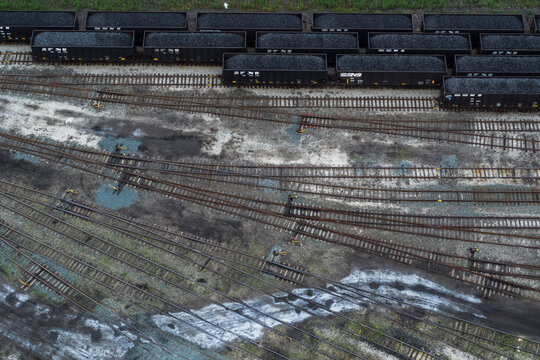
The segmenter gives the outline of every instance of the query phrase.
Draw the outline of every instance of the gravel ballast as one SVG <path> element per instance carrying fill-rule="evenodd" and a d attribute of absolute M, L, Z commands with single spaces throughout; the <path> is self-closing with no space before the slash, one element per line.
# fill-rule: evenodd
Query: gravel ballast
<path fill-rule="evenodd" d="M 75 13 L 63 12 L 56 12 L 10 11 L 0 11 L 0 26 L 10 26 L 33 27 L 69 26 L 73 26 L 75 23 Z"/>
<path fill-rule="evenodd" d="M 68 46 L 109 47 L 115 47 L 119 46 L 124 47 L 131 47 L 133 43 L 133 37 L 129 34 L 118 32 L 95 32 L 73 31 L 45 31 L 37 34 L 33 37 L 32 46 L 38 46 L 49 47 L 53 46 L 70 47 Z"/>
<path fill-rule="evenodd" d="M 540 35 L 493 35 L 483 34 L 481 38 L 483 49 L 490 50 L 540 50 Z"/>
<path fill-rule="evenodd" d="M 339 33 L 333 34 L 311 33 L 267 33 L 265 34 L 261 34 L 257 39 L 257 46 L 261 48 L 278 49 L 355 49 L 358 47 L 357 38 L 354 34 Z"/>
<path fill-rule="evenodd" d="M 326 62 L 323 57 L 311 55 L 292 55 L 270 54 L 242 54 L 226 58 L 224 64 L 224 69 L 233 70 L 282 70 L 315 71 L 326 71 Z"/>
<path fill-rule="evenodd" d="M 540 94 L 540 79 L 534 78 L 504 78 L 484 77 L 474 78 L 469 77 L 465 78 L 446 78 L 444 84 L 446 93 L 453 94 L 498 94 L 502 93 L 515 94 Z"/>
<path fill-rule="evenodd" d="M 435 72 L 446 71 L 446 64 L 442 58 L 433 56 L 405 55 L 344 55 L 338 57 L 337 62 L 336 69 L 340 71 L 418 71 Z"/>
<path fill-rule="evenodd" d="M 332 14 L 313 14 L 313 28 L 320 29 L 395 29 L 412 30 L 413 29 L 412 16 L 404 14 Z"/>
<path fill-rule="evenodd" d="M 87 26 L 94 27 L 103 27 L 107 26 L 124 28 L 129 27 L 172 28 L 186 28 L 186 16 L 184 13 L 170 12 L 146 12 L 142 13 L 132 12 L 99 12 L 90 14 L 87 19 Z"/>
<path fill-rule="evenodd" d="M 524 30 L 524 25 L 521 16 L 511 15 L 479 15 L 457 14 L 430 14 L 424 16 L 424 25 L 426 29 L 460 30 L 493 30 L 497 29 L 506 30 Z"/>
<path fill-rule="evenodd" d="M 197 28 L 214 29 L 302 29 L 302 22 L 301 17 L 294 14 L 250 13 L 245 13 L 241 14 L 235 13 L 207 13 L 198 15 L 197 24 Z"/>
<path fill-rule="evenodd" d="M 241 48 L 245 47 L 245 37 L 239 34 L 216 32 L 207 33 L 202 32 L 196 33 L 160 33 L 147 33 L 144 46 L 149 47 L 178 48 L 200 48 L 204 47 L 217 48 Z"/>
<path fill-rule="evenodd" d="M 462 35 L 426 34 L 396 34 L 387 33 L 383 34 L 375 34 L 370 36 L 370 48 L 413 49 L 442 49 L 469 50 L 470 46 L 468 38 Z"/>
<path fill-rule="evenodd" d="M 457 57 L 456 65 L 456 69 L 461 72 L 523 72 L 536 73 L 540 72 L 540 56 L 502 56 L 480 55 L 478 56 L 463 56 Z"/>

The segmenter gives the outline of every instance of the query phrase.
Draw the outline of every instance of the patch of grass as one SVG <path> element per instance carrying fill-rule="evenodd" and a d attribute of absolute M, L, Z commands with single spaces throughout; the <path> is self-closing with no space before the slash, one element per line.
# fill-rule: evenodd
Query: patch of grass
<path fill-rule="evenodd" d="M 339 11 L 344 12 L 367 11 L 375 12 L 382 11 L 398 11 L 404 9 L 424 9 L 433 12 L 444 12 L 450 9 L 464 11 L 468 9 L 483 9 L 487 12 L 518 12 L 528 8 L 533 8 L 538 6 L 537 0 L 392 0 L 287 0 L 280 2 L 273 0 L 151 0 L 144 1 L 134 0 L 34 0 L 21 1 L 0 0 L 0 9 L 9 10 L 47 10 L 70 9 L 79 10 L 85 8 L 107 11 L 113 10 L 134 11 L 159 10 L 215 9 L 223 9 L 223 3 L 227 1 L 229 9 L 273 11 L 282 10 L 288 10 Z"/>

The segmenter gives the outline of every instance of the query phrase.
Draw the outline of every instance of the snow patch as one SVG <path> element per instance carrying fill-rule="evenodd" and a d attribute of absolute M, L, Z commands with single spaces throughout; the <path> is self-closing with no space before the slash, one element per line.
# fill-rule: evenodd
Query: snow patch
<path fill-rule="evenodd" d="M 189 339 L 204 348 L 215 349 L 219 348 L 227 342 L 235 341 L 241 338 L 255 341 L 263 336 L 267 327 L 272 328 L 282 323 L 293 324 L 304 321 L 315 314 L 322 317 L 330 315 L 331 311 L 337 313 L 364 309 L 372 304 L 369 300 L 362 298 L 347 290 L 328 284 L 331 293 L 315 289 L 302 288 L 291 291 L 295 296 L 277 292 L 273 297 L 263 296 L 246 300 L 247 306 L 239 303 L 228 302 L 221 305 L 213 304 L 192 312 L 197 316 L 184 312 L 175 313 L 171 316 L 155 315 L 151 318 L 159 328 L 182 338 Z M 412 304 L 429 310 L 438 311 L 470 312 L 467 304 L 479 304 L 481 300 L 473 296 L 452 291 L 438 284 L 413 274 L 400 273 L 391 271 L 363 271 L 355 270 L 342 280 L 341 283 L 364 289 L 370 289 L 372 284 L 377 284 L 376 289 L 371 291 L 381 295 L 401 298 Z M 317 307 L 314 303 L 322 307 Z"/>

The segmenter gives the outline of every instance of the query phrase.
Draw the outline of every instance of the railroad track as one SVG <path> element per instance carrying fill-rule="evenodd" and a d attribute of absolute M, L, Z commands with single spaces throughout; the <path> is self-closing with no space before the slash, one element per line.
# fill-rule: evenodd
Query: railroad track
<path fill-rule="evenodd" d="M 458 336 L 454 337 L 455 341 L 460 343 L 462 349 L 477 355 L 481 355 L 486 359 L 498 354 L 493 354 L 488 357 L 489 351 L 486 351 L 485 346 L 480 346 L 476 343 L 462 336 L 464 333 L 477 339 L 486 340 L 490 343 L 494 343 L 504 341 L 506 345 L 525 352 L 538 352 L 539 344 L 534 342 L 501 332 L 497 330 L 485 327 L 465 321 L 452 318 L 451 326 L 446 326 L 442 329 L 447 332 L 450 331 Z M 157 236 L 157 234 L 162 234 L 169 235 L 169 239 L 172 239 L 170 231 L 150 225 L 141 228 L 141 223 L 135 219 L 122 217 L 115 214 L 105 214 L 98 210 L 90 208 L 86 205 L 76 203 L 70 200 L 65 201 L 66 206 L 59 207 L 57 202 L 62 202 L 62 198 L 56 198 L 49 196 L 50 203 L 55 205 L 50 205 L 49 208 L 54 211 L 59 208 L 63 213 L 81 218 L 81 219 L 90 220 L 85 214 L 91 214 L 95 215 L 99 213 L 103 214 L 103 219 L 109 219 L 111 224 L 117 224 L 112 228 L 116 228 L 119 222 L 124 222 L 126 226 L 136 230 L 142 235 L 149 236 L 147 235 Z M 417 358 L 416 353 L 425 356 L 417 351 L 409 354 L 410 358 Z M 189 240 L 193 243 L 199 243 L 202 239 L 198 238 L 192 238 Z M 20 186 L 13 186 L 21 191 L 26 189 Z M 78 207 L 82 210 L 77 211 L 71 211 Z M 307 273 L 309 277 L 317 275 Z M 300 281 L 298 284 L 308 286 Z M 94 219 L 97 225 L 102 224 Z M 415 326 L 414 322 L 409 326 Z M 245 256 L 250 257 L 246 253 Z M 511 343 L 508 339 L 512 339 Z"/>
<path fill-rule="evenodd" d="M 250 106 L 258 108 L 296 108 L 319 109 L 339 108 L 353 109 L 398 111 L 426 111 L 439 109 L 438 99 L 430 97 L 372 97 L 368 96 L 362 97 L 349 97 L 345 96 L 335 97 L 309 96 L 300 97 L 292 96 L 246 97 L 210 97 L 192 93 L 191 98 L 198 101 L 211 102 L 216 105 L 225 104 L 236 106 Z M 48 83 L 66 85 L 93 86 L 158 86 L 181 87 L 222 87 L 220 75 L 200 74 L 202 75 L 179 74 L 125 75 L 107 74 L 95 74 L 89 73 L 74 75 L 41 75 L 19 74 L 2 74 L 0 77 L 11 81 Z"/>
<path fill-rule="evenodd" d="M 330 129 L 338 129 L 385 135 L 403 136 L 417 139 L 441 141 L 487 147 L 495 149 L 529 151 L 534 153 L 540 149 L 540 141 L 534 135 L 527 135 L 523 133 L 518 135 L 508 135 L 515 130 L 509 130 L 506 121 L 500 120 L 462 121 L 458 120 L 425 121 L 421 120 L 383 120 L 379 119 L 347 118 L 307 115 L 276 110 L 258 108 L 254 105 L 244 106 L 238 106 L 227 104 L 217 105 L 210 101 L 197 101 L 197 99 L 157 95 L 148 95 L 81 88 L 66 85 L 20 82 L 5 79 L 0 82 L 0 89 L 19 92 L 59 96 L 78 99 L 93 102 L 123 104 L 184 111 L 190 113 L 202 113 L 226 118 L 268 122 L 277 124 L 297 126 L 299 130 L 307 128 Z M 535 119 L 525 121 L 516 121 L 520 132 L 536 132 L 540 125 Z M 478 123 L 483 121 L 499 131 L 486 133 L 477 129 Z"/>
<path fill-rule="evenodd" d="M 493 293 L 509 296 L 520 296 L 532 299 L 538 298 L 538 289 L 509 281 L 504 279 L 507 269 L 524 267 L 518 264 L 505 264 L 505 272 L 491 270 L 484 272 L 469 266 L 469 261 L 467 257 L 451 255 L 403 245 L 387 243 L 383 241 L 363 237 L 350 233 L 337 230 L 330 226 L 314 224 L 308 221 L 291 217 L 283 213 L 287 204 L 279 203 L 270 203 L 262 199 L 254 199 L 226 194 L 221 194 L 217 192 L 169 182 L 135 173 L 123 172 L 119 179 L 117 175 L 108 175 L 105 170 L 110 170 L 115 173 L 114 166 L 108 165 L 104 167 L 100 164 L 96 164 L 68 155 L 66 159 L 67 163 L 61 162 L 52 158 L 44 157 L 54 162 L 58 161 L 74 168 L 110 179 L 121 181 L 124 185 L 152 191 L 171 197 L 180 199 L 243 218 L 264 224 L 296 234 L 352 248 L 424 269 L 432 271 L 473 284 L 483 290 L 486 297 L 490 297 Z M 29 147 L 27 142 L 24 147 L 16 149 L 26 153 Z M 83 166 L 75 165 L 74 161 L 82 160 Z M 444 272 L 440 266 L 448 268 Z M 432 268 L 437 264 L 437 269 Z M 456 261 L 458 265 L 452 262 Z"/>

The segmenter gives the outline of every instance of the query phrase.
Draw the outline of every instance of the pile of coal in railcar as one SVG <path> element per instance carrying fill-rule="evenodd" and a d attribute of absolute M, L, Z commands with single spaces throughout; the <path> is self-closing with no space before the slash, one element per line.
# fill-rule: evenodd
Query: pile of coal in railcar
<path fill-rule="evenodd" d="M 90 11 L 87 16 L 86 25 L 86 30 L 131 30 L 135 32 L 136 42 L 141 43 L 145 31 L 155 31 L 159 30 L 178 31 L 183 31 L 187 29 L 187 18 L 185 12 L 94 12 Z"/>
<path fill-rule="evenodd" d="M 295 33 L 279 32 L 275 33 L 271 32 L 257 32 L 256 41 L 256 52 L 281 53 L 323 53 L 327 55 L 327 59 L 329 63 L 334 64 L 336 54 L 358 53 L 359 49 L 358 40 L 358 35 L 355 33 Z"/>
<path fill-rule="evenodd" d="M 359 35 L 359 41 L 362 45 L 367 43 L 367 36 L 369 32 L 413 32 L 412 14 L 381 14 L 341 13 L 312 13 L 312 27 L 313 31 L 337 32 L 357 32 Z"/>
<path fill-rule="evenodd" d="M 38 31 L 34 32 L 32 39 L 31 46 L 34 59 L 40 61 L 100 61 L 111 62 L 132 60 L 135 54 L 134 35 L 133 31 L 108 32 L 94 31 Z"/>
<path fill-rule="evenodd" d="M 327 63 L 325 54 L 269 54 L 254 53 L 250 54 L 224 54 L 223 67 L 223 82 L 229 84 L 245 84 L 249 85 L 258 84 L 293 85 L 315 85 L 327 83 Z"/>
<path fill-rule="evenodd" d="M 77 25 L 77 13 L 74 11 L 0 11 L 0 41 L 19 41 L 30 42 L 33 31 L 37 29 L 48 30 L 75 30 Z"/>
<path fill-rule="evenodd" d="M 474 45 L 478 44 L 480 33 L 522 33 L 526 30 L 523 15 L 499 14 L 424 14 L 423 21 L 423 28 L 425 32 L 446 33 L 469 33 L 471 36 L 471 40 Z"/>
<path fill-rule="evenodd" d="M 246 52 L 246 36 L 245 32 L 146 32 L 144 43 L 144 57 L 147 61 L 170 62 L 218 63 L 221 63 L 224 53 L 229 52 Z"/>
<path fill-rule="evenodd" d="M 258 31 L 302 31 L 302 13 L 228 13 L 201 13 L 197 14 L 197 30 L 202 31 L 246 31 L 248 44 L 254 44 L 256 33 Z"/>
<path fill-rule="evenodd" d="M 484 54 L 499 55 L 540 55 L 540 35 L 528 34 L 480 34 L 480 52 Z"/>
<path fill-rule="evenodd" d="M 336 63 L 336 75 L 339 83 L 350 85 L 370 85 L 393 86 L 426 86 L 430 87 L 434 86 L 438 86 L 447 72 L 445 56 L 439 55 L 386 55 L 363 54 L 359 55 L 338 55 Z"/>
<path fill-rule="evenodd" d="M 455 71 L 455 75 L 472 76 L 540 76 L 540 56 L 508 56 L 502 55 L 498 56 L 484 55 L 462 55 L 456 56 Z"/>

